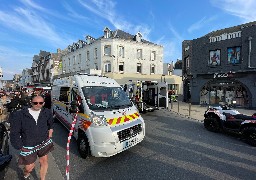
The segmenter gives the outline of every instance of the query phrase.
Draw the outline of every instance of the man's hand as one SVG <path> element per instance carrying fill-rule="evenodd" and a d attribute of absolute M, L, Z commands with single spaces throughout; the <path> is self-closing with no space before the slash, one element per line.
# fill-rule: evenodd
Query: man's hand
<path fill-rule="evenodd" d="M 54 129 L 50 129 L 49 132 L 49 136 L 48 134 L 49 138 L 52 138 L 53 130 Z"/>

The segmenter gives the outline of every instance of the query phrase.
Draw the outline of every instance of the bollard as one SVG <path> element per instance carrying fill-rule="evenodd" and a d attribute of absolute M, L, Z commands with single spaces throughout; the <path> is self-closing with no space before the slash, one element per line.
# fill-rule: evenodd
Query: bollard
<path fill-rule="evenodd" d="M 179 112 L 179 101 L 177 101 L 178 103 L 178 114 Z"/>
<path fill-rule="evenodd" d="M 171 109 L 173 109 L 173 101 L 171 99 Z"/>
<path fill-rule="evenodd" d="M 189 103 L 189 118 L 191 114 L 191 103 Z"/>

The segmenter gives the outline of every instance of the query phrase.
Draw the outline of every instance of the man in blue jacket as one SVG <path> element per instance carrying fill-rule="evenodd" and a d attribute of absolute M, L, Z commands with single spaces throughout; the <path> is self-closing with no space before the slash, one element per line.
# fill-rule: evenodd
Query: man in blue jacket
<path fill-rule="evenodd" d="M 31 103 L 32 107 L 30 108 L 26 107 L 13 113 L 10 117 L 11 130 L 10 131 L 10 139 L 12 144 L 14 148 L 20 150 L 19 158 L 18 163 L 20 165 L 24 165 L 24 179 L 29 179 L 30 173 L 34 168 L 37 157 L 39 157 L 40 167 L 40 179 L 44 180 L 47 172 L 48 166 L 48 153 L 53 150 L 52 134 L 53 132 L 53 118 L 50 109 L 42 108 L 44 105 L 44 98 L 40 96 L 36 96 L 32 98 Z"/>

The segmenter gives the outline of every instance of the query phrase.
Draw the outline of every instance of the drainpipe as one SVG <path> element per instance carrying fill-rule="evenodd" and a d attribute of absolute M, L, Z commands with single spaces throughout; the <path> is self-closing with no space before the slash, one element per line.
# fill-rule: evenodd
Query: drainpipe
<path fill-rule="evenodd" d="M 256 67 L 251 67 L 251 43 L 252 37 L 251 36 L 248 38 L 249 42 L 249 48 L 248 61 L 248 68 L 256 68 Z"/>

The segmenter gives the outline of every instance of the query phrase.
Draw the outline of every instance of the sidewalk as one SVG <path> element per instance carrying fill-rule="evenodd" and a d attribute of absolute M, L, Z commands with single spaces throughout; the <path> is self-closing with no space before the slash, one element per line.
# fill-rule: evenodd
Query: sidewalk
<path fill-rule="evenodd" d="M 17 161 L 18 157 L 17 156 L 19 153 L 19 151 L 15 150 L 10 144 L 10 154 L 14 156 L 13 157 L 8 167 L 6 167 L 5 177 L 4 180 L 16 180 L 21 179 L 22 175 L 22 167 L 20 167 L 17 165 Z M 64 180 L 64 178 L 61 173 L 59 169 L 57 163 L 56 165 L 55 160 L 51 153 L 49 153 L 48 158 L 49 165 L 48 170 L 47 177 L 46 175 L 46 180 Z M 32 171 L 31 176 L 31 180 L 38 180 L 40 179 L 39 170 L 40 166 L 38 161 L 37 159 L 35 169 Z"/>
<path fill-rule="evenodd" d="M 190 107 L 189 103 L 187 103 L 179 101 L 180 102 L 173 102 L 173 104 L 169 103 L 169 107 L 168 109 L 173 112 L 186 117 L 197 120 L 198 121 L 203 122 L 204 118 L 204 114 L 207 109 L 207 106 L 195 105 L 191 105 Z M 256 110 L 243 109 L 239 108 L 233 108 L 235 109 L 242 114 L 249 115 L 249 116 L 256 112 Z"/>

